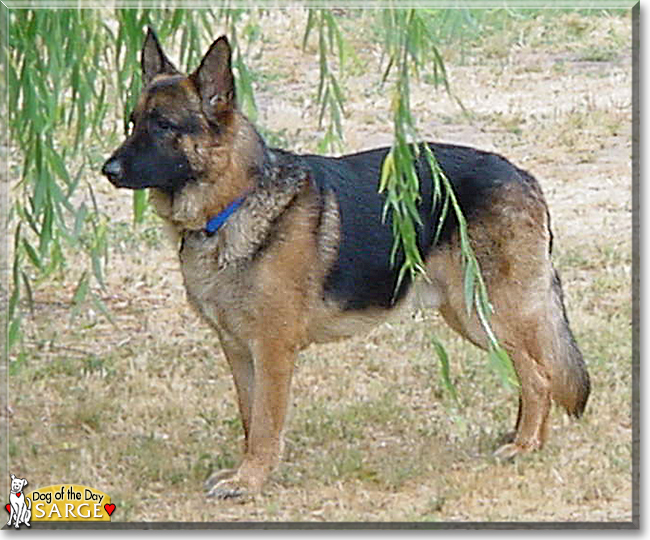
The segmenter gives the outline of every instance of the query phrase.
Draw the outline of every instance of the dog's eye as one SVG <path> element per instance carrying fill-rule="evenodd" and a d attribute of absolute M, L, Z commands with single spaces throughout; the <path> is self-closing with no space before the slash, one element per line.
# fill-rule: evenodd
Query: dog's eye
<path fill-rule="evenodd" d="M 160 129 L 166 131 L 170 131 L 176 129 L 176 126 L 171 122 L 166 119 L 161 117 L 156 119 L 156 126 Z"/>

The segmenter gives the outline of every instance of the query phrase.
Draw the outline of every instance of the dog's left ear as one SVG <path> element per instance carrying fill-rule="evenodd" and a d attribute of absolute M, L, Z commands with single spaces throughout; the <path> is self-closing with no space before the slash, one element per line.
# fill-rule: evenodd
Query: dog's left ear
<path fill-rule="evenodd" d="M 195 83 L 201 97 L 203 112 L 211 123 L 218 124 L 236 108 L 235 84 L 232 69 L 232 52 L 227 38 L 223 35 L 213 43 L 203 58 L 198 68 L 190 77 Z"/>

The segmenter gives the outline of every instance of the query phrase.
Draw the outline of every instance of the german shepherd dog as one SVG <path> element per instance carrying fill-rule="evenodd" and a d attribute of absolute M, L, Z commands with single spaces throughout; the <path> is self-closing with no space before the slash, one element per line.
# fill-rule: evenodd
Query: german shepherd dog
<path fill-rule="evenodd" d="M 180 73 L 165 55 L 155 34 L 149 29 L 142 50 L 143 91 L 131 115 L 132 131 L 101 169 L 115 187 L 148 190 L 157 213 L 176 234 L 181 269 L 190 305 L 216 330 L 233 375 L 244 432 L 244 458 L 236 470 L 215 472 L 205 483 L 210 496 L 226 498 L 257 494 L 279 459 L 296 353 L 310 344 L 334 340 L 369 329 L 410 296 L 414 288 L 408 277 L 396 289 L 403 253 L 391 264 L 393 239 L 391 219 L 382 220 L 384 197 L 377 192 L 386 147 L 338 157 L 296 154 L 269 147 L 237 106 L 229 41 L 222 36 L 212 44 L 196 70 L 189 76 Z M 589 376 L 567 321 L 560 281 L 551 261 L 552 236 L 547 206 L 537 180 L 499 155 L 463 146 L 427 143 L 451 184 L 467 220 L 470 239 L 482 271 L 494 310 L 490 325 L 511 358 L 520 384 L 519 411 L 514 432 L 496 454 L 506 458 L 543 447 L 552 399 L 577 418 L 583 413 L 590 390 Z M 414 163 L 420 180 L 421 200 L 417 243 L 426 260 L 426 297 L 452 328 L 482 349 L 488 347 L 488 338 L 475 312 L 469 315 L 464 299 L 463 270 L 457 219 L 449 213 L 437 240 L 435 233 L 442 208 L 433 207 L 432 175 L 423 151 Z"/>

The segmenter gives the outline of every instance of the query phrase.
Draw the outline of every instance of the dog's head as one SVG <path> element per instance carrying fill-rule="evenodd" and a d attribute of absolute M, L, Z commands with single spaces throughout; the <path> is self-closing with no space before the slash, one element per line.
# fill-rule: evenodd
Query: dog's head
<path fill-rule="evenodd" d="M 11 492 L 16 493 L 20 492 L 28 483 L 26 479 L 22 479 L 18 478 L 13 474 L 11 474 Z"/>
<path fill-rule="evenodd" d="M 210 47 L 196 70 L 188 76 L 181 74 L 165 55 L 154 32 L 149 29 L 143 45 L 141 62 L 143 82 L 143 90 L 130 117 L 131 130 L 126 140 L 103 165 L 102 172 L 115 186 L 134 189 L 145 188 L 157 188 L 168 193 L 177 193 L 189 182 L 215 169 L 214 159 L 226 160 L 223 155 L 232 145 L 233 125 L 237 111 L 234 80 L 231 65 L 231 50 L 227 37 L 220 37 Z"/>

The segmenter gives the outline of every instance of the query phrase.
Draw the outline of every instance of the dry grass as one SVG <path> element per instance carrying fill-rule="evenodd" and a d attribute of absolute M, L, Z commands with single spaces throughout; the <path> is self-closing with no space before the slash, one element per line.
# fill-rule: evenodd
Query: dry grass
<path fill-rule="evenodd" d="M 228 370 L 215 336 L 187 307 L 175 255 L 164 243 L 153 215 L 139 232 L 130 229 L 129 194 L 116 192 L 98 177 L 95 190 L 111 218 L 112 249 L 104 299 L 113 313 L 116 327 L 86 306 L 70 321 L 71 280 L 42 284 L 22 353 L 10 363 L 10 470 L 28 478 L 33 487 L 65 482 L 91 485 L 109 493 L 117 506 L 114 521 L 597 521 L 632 520 L 631 317 L 631 68 L 627 52 L 631 37 L 629 17 L 596 17 L 573 13 L 551 19 L 524 19 L 521 33 L 507 27 L 500 36 L 481 36 L 460 55 L 450 46 L 448 67 L 453 87 L 472 115 L 463 115 L 450 99 L 423 83 L 415 87 L 413 101 L 422 130 L 429 138 L 478 146 L 504 154 L 539 177 L 549 201 L 555 234 L 555 260 L 563 278 L 572 325 L 590 366 L 593 396 L 583 421 L 570 422 L 556 409 L 553 414 L 551 439 L 545 451 L 504 465 L 490 457 L 499 436 L 513 426 L 517 397 L 501 386 L 482 353 L 454 336 L 434 313 L 407 314 L 352 340 L 308 349 L 299 357 L 284 461 L 262 496 L 246 504 L 207 502 L 201 484 L 212 469 L 237 464 L 241 432 Z M 313 53 L 301 51 L 293 28 L 302 26 L 304 14 L 293 10 L 265 25 L 264 54 L 257 60 L 259 123 L 295 150 L 313 150 L 317 141 L 314 100 L 318 69 Z M 366 73 L 376 65 L 375 47 L 357 37 L 354 45 L 359 62 L 344 82 L 350 97 L 345 128 L 350 151 L 390 142 L 389 99 Z M 446 345 L 461 404 L 454 403 L 444 391 L 431 339 L 432 331 Z"/>

